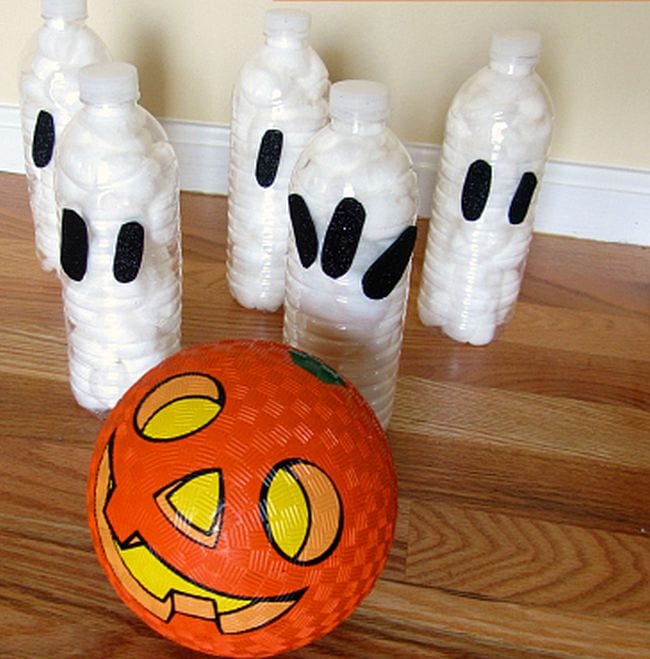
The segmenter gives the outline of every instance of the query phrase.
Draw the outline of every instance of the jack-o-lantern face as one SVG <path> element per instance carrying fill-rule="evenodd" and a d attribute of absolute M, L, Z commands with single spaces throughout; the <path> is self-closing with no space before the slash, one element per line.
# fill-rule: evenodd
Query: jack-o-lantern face
<path fill-rule="evenodd" d="M 114 587 L 127 604 L 154 629 L 171 639 L 204 652 L 232 656 L 260 656 L 291 650 L 326 634 L 350 614 L 371 589 L 386 560 L 393 536 L 396 511 L 396 481 L 385 436 L 367 404 L 354 388 L 322 364 L 285 346 L 259 341 L 226 341 L 182 351 L 148 373 L 126 394 L 107 419 L 97 444 L 89 478 L 89 516 L 94 545 Z"/>

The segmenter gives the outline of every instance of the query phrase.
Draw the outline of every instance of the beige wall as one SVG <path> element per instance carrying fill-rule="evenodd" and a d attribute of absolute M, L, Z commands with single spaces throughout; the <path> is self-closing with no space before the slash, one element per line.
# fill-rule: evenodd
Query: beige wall
<path fill-rule="evenodd" d="M 543 32 L 544 49 L 539 69 L 553 96 L 556 109 L 556 126 L 551 156 L 559 160 L 650 169 L 650 2 L 569 2 L 561 0 L 544 2 L 420 1 L 375 2 L 369 1 L 292 2 L 267 0 L 89 0 L 90 24 L 105 40 L 116 58 L 133 62 L 140 70 L 143 104 L 158 117 L 224 124 L 229 122 L 230 91 L 240 66 L 260 45 L 264 12 L 271 7 L 306 8 L 312 15 L 312 42 L 329 68 L 332 80 L 353 77 L 375 78 L 389 85 L 393 98 L 392 127 L 405 142 L 442 142 L 445 112 L 454 93 L 464 79 L 484 62 L 492 30 L 513 27 L 531 27 Z M 39 24 L 40 0 L 0 0 L 0 50 L 3 64 L 0 71 L 0 104 L 17 104 L 16 71 L 22 45 Z"/>

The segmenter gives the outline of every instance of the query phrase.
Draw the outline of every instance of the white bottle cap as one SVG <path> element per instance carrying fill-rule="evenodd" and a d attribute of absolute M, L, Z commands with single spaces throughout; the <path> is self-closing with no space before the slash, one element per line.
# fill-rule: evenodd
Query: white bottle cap
<path fill-rule="evenodd" d="M 79 78 L 80 98 L 82 102 L 99 105 L 104 104 L 117 104 L 137 100 L 139 96 L 139 85 L 137 69 L 131 64 L 124 62 L 109 62 L 89 65 L 80 69 Z"/>
<path fill-rule="evenodd" d="M 264 34 L 271 37 L 278 36 L 290 36 L 299 39 L 305 39 L 309 34 L 310 29 L 311 17 L 309 13 L 299 10 L 285 9 L 267 10 L 265 17 L 265 25 Z"/>
<path fill-rule="evenodd" d="M 61 18 L 65 20 L 74 20 L 85 19 L 87 16 L 87 0 L 42 0 L 41 5 L 41 16 L 45 19 L 52 19 Z"/>
<path fill-rule="evenodd" d="M 537 61 L 541 51 L 541 35 L 535 31 L 529 30 L 514 30 L 495 33 L 492 37 L 490 52 L 490 56 L 497 59 L 509 59 L 518 60 Z"/>
<path fill-rule="evenodd" d="M 330 117 L 346 121 L 378 122 L 387 120 L 390 114 L 390 102 L 389 91 L 385 84 L 367 80 L 346 80 L 332 84 L 330 91 Z"/>

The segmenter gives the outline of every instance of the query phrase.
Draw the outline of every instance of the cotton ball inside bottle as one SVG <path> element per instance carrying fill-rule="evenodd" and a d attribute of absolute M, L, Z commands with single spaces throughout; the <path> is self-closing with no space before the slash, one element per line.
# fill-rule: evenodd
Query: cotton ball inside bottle
<path fill-rule="evenodd" d="M 366 212 L 366 216 L 372 218 L 372 222 L 368 222 L 364 227 L 364 239 L 374 241 L 391 241 L 396 238 L 396 234 L 400 229 L 395 219 L 408 215 L 413 206 L 413 196 L 401 194 L 397 193 L 381 200 L 375 195 L 368 195 L 364 197 L 363 204 Z"/>
<path fill-rule="evenodd" d="M 253 64 L 245 65 L 240 82 L 240 86 L 241 92 L 246 100 L 254 105 L 264 105 L 271 101 L 279 101 L 282 95 L 283 85 L 281 76 L 267 67 L 260 67 Z"/>

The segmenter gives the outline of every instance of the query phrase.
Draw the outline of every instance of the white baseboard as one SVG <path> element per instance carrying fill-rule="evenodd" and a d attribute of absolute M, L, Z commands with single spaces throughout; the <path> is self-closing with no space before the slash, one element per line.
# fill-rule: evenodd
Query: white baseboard
<path fill-rule="evenodd" d="M 593 240 L 650 246 L 650 170 L 638 170 L 552 161 L 548 163 L 541 188 L 535 223 L 535 232 L 568 236 Z M 221 124 L 212 124 L 173 120 L 161 120 L 178 155 L 182 189 L 212 194 L 227 194 L 227 179 L 229 144 L 229 126 Z M 0 171 L 24 173 L 19 115 L 18 107 L 0 104 Z M 440 154 L 440 147 L 430 144 L 406 144 L 418 175 L 421 202 L 420 216 L 429 217 L 432 192 Z"/>
<path fill-rule="evenodd" d="M 24 165 L 22 139 L 20 127 L 20 117 L 18 108 L 14 106 L 0 105 L 0 171 L 16 173 L 24 173 Z"/>

